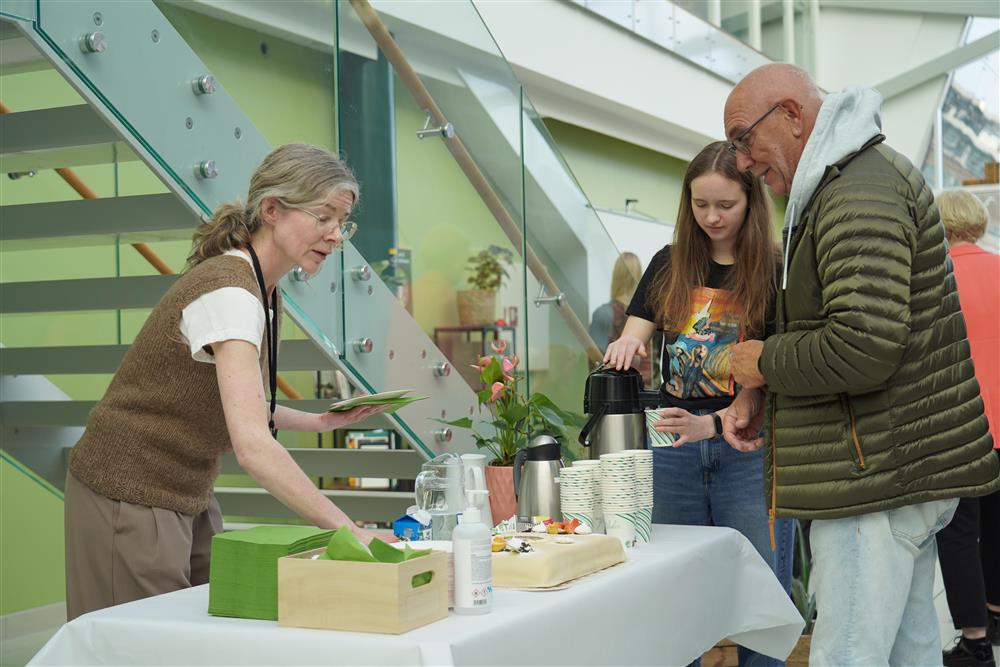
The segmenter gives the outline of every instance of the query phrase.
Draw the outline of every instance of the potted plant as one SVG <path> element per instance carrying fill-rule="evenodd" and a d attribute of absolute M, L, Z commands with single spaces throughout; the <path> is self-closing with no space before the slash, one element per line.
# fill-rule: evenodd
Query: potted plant
<path fill-rule="evenodd" d="M 494 341 L 491 345 L 495 355 L 481 357 L 476 367 L 482 387 L 476 394 L 481 414 L 486 413 L 486 419 L 476 421 L 468 417 L 442 422 L 454 427 L 470 429 L 478 448 L 488 450 L 494 457 L 487 469 L 487 485 L 490 491 L 491 514 L 496 522 L 510 518 L 516 511 L 512 467 L 515 455 L 535 436 L 545 434 L 554 436 L 562 442 L 567 427 L 581 427 L 585 421 L 582 416 L 562 410 L 543 394 L 537 391 L 527 398 L 518 389 L 518 383 L 522 375 L 517 369 L 519 361 L 516 355 L 504 356 L 506 341 Z"/>
<path fill-rule="evenodd" d="M 513 252 L 494 244 L 467 259 L 467 268 L 471 273 L 467 281 L 473 289 L 461 290 L 456 293 L 460 325 L 472 326 L 492 323 L 495 319 L 497 308 L 496 294 L 508 276 L 505 265 L 511 265 L 513 256 Z"/>

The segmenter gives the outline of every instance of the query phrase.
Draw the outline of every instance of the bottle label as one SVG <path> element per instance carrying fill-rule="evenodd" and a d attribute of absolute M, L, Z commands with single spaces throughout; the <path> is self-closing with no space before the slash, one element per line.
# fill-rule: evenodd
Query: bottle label
<path fill-rule="evenodd" d="M 455 581 L 455 607 L 484 607 L 490 605 L 493 592 L 492 581 L 492 561 L 490 539 L 487 537 L 482 539 L 468 540 L 455 540 L 454 545 Z"/>

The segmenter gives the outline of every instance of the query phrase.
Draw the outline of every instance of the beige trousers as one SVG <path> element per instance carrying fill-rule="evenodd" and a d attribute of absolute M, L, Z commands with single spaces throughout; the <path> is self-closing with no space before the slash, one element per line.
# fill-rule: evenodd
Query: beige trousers
<path fill-rule="evenodd" d="M 208 509 L 197 516 L 160 508 L 143 506 L 109 499 L 95 492 L 68 473 L 65 494 L 65 536 L 67 607 L 68 620 L 94 610 L 206 583 L 209 578 L 211 538 L 222 529 L 222 515 L 214 495 Z"/>

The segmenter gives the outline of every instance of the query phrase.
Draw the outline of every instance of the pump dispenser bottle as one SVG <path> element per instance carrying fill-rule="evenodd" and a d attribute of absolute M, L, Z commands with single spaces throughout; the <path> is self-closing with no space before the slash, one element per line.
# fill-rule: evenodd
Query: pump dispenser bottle
<path fill-rule="evenodd" d="M 493 589 L 492 584 L 491 530 L 481 522 L 481 513 L 478 507 L 468 507 L 459 519 L 459 524 L 452 532 L 454 572 L 454 610 L 456 614 L 476 615 L 489 613 L 492 608 Z"/>

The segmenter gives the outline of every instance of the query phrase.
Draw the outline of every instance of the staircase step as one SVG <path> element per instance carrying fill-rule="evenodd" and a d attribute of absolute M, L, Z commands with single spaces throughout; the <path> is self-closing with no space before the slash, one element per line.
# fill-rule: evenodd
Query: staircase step
<path fill-rule="evenodd" d="M 116 371 L 129 345 L 92 345 L 81 346 L 22 348 L 0 348 L 0 374 L 11 375 L 85 374 L 112 373 Z M 309 340 L 286 340 L 281 343 L 278 358 L 280 371 L 311 371 L 330 369 L 333 363 Z"/>
<path fill-rule="evenodd" d="M 79 400 L 55 401 L 14 401 L 0 401 L 0 423 L 7 425 L 25 427 L 70 426 L 85 426 L 88 416 L 97 401 Z M 281 400 L 277 403 L 299 410 L 316 413 L 325 411 L 331 401 L 323 399 Z M 394 428 L 393 422 L 385 415 L 378 414 L 351 426 L 351 429 L 364 430 L 387 428 Z"/>
<path fill-rule="evenodd" d="M 407 492 L 352 490 L 320 490 L 335 504 L 355 520 L 390 521 L 401 516 L 414 501 L 413 492 Z M 282 518 L 294 517 L 297 515 L 262 488 L 222 487 L 216 486 L 215 493 L 223 513 L 227 516 Z"/>
<path fill-rule="evenodd" d="M 0 208 L 0 217 L 3 221 L 0 231 L 0 239 L 6 250 L 13 250 L 107 244 L 119 241 L 130 243 L 190 238 L 199 221 L 174 194 L 143 195 L 4 206 Z"/>
<path fill-rule="evenodd" d="M 21 172 L 40 169 L 129 161 L 138 159 L 131 150 L 89 105 L 70 106 L 0 114 L 0 156 L 4 172 Z"/>
<path fill-rule="evenodd" d="M 301 468 L 310 476 L 319 477 L 373 477 L 411 480 L 416 478 L 425 459 L 415 450 L 342 449 L 323 448 L 289 448 L 288 451 Z M 228 453 L 221 458 L 221 474 L 246 474 L 237 462 L 234 454 Z"/>
<path fill-rule="evenodd" d="M 22 313 L 68 311 L 111 310 L 153 307 L 178 277 L 174 275 L 122 277 L 11 283 L 0 284 L 0 313 Z"/>
<path fill-rule="evenodd" d="M 0 69 L 4 75 L 42 70 L 50 67 L 44 57 L 21 33 L 12 21 L 0 20 Z"/>

